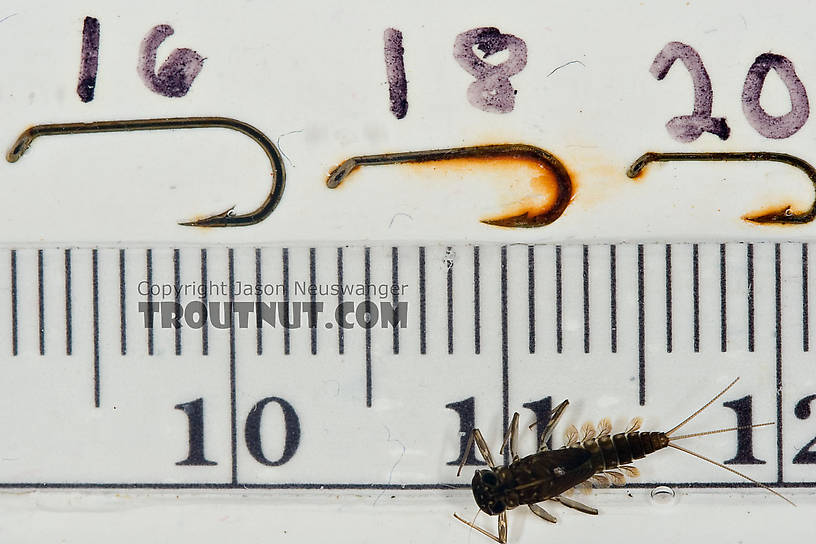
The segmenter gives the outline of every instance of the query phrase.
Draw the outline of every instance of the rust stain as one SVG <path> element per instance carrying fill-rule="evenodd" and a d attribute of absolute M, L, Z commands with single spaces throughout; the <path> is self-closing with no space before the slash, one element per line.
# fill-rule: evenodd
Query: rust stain
<path fill-rule="evenodd" d="M 456 158 L 425 163 L 411 163 L 404 165 L 411 171 L 424 177 L 429 170 L 446 174 L 471 175 L 477 172 L 486 174 L 481 180 L 494 186 L 498 195 L 496 199 L 499 203 L 500 211 L 482 218 L 482 222 L 500 221 L 523 215 L 531 219 L 544 214 L 551 210 L 556 203 L 559 189 L 557 177 L 551 168 L 527 155 L 507 155 L 499 157 L 480 157 Z M 575 198 L 577 186 L 575 177 L 571 169 L 567 168 L 573 185 L 573 191 L 570 201 Z"/>

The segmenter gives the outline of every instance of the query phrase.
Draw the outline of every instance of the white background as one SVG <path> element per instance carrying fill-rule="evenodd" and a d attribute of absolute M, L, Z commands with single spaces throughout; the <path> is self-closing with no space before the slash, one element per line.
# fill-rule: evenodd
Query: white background
<path fill-rule="evenodd" d="M 565 241 L 806 240 L 816 226 L 774 227 L 747 224 L 739 219 L 750 211 L 789 202 L 806 210 L 815 192 L 800 172 L 780 165 L 652 165 L 639 183 L 625 177 L 626 167 L 645 151 L 781 151 L 816 162 L 812 121 L 790 139 L 772 142 L 756 133 L 742 114 L 740 99 L 745 74 L 756 56 L 768 50 L 791 58 L 806 88 L 816 90 L 816 54 L 811 46 L 812 9 L 808 3 L 681 2 L 646 5 L 636 2 L 404 3 L 222 2 L 4 2 L 0 15 L 0 43 L 6 71 L 0 89 L 0 141 L 10 143 L 31 124 L 177 116 L 227 116 L 246 121 L 265 132 L 286 155 L 287 187 L 279 208 L 260 225 L 242 229 L 193 229 L 175 223 L 237 204 L 239 213 L 253 209 L 268 192 L 268 164 L 256 145 L 241 135 L 222 130 L 52 137 L 37 140 L 18 164 L 1 163 L 0 227 L 7 247 L 109 244 L 198 246 L 406 241 L 555 242 Z M 347 542 L 486 541 L 451 518 L 452 510 L 471 518 L 476 510 L 468 491 L 444 492 L 145 493 L 24 491 L 0 494 L 0 534 L 9 542 L 195 541 L 310 542 L 321 538 Z M 795 510 L 763 491 L 681 491 L 669 507 L 651 504 L 647 490 L 601 492 L 586 500 L 604 510 L 598 518 L 553 508 L 562 525 L 552 527 L 524 512 L 511 514 L 511 542 L 605 534 L 614 539 L 651 538 L 678 542 L 696 538 L 751 542 L 812 536 L 812 503 L 804 491 L 788 493 L 802 506 Z M 359 170 L 337 191 L 325 188 L 326 174 L 347 156 L 516 141 L 536 145 L 556 154 L 573 173 L 578 192 L 563 217 L 548 227 L 520 231 L 488 227 L 477 221 L 509 204 L 502 173 L 449 171 L 399 166 Z M 457 33 L 491 25 L 526 40 L 528 66 L 511 80 L 518 93 L 513 114 L 482 113 L 467 102 L 466 91 L 472 79 L 454 60 L 451 49 Z M 691 81 L 680 63 L 659 83 L 647 71 L 656 53 L 674 39 L 693 45 L 703 58 L 714 87 L 714 116 L 726 117 L 733 133 L 725 143 L 708 133 L 690 145 L 673 141 L 663 125 L 670 117 L 691 113 Z M 136 71 L 139 43 L 151 27 L 166 22 L 176 31 L 159 49 L 159 64 L 174 47 L 191 47 L 208 59 L 187 97 L 165 98 L 145 89 Z M 388 26 L 403 31 L 409 107 L 406 119 L 396 120 L 389 111 L 381 35 Z M 83 17 L 96 16 L 102 25 L 96 99 L 84 105 L 75 94 Z M 380 472 L 394 466 L 393 444 L 377 443 L 379 454 L 355 459 L 355 466 Z M 313 454 L 299 470 L 328 478 L 342 450 Z M 781 114 L 789 108 L 783 86 L 771 75 L 762 100 L 770 113 Z M 692 384 L 699 395 L 681 400 L 695 406 L 734 375 L 731 359 L 710 384 Z M 53 436 L 52 455 L 68 465 L 81 453 L 81 443 Z M 654 465 L 654 473 L 702 470 L 690 461 L 674 456 Z M 491 445 L 498 441 L 499 405 L 484 408 Z M 594 406 L 621 408 L 620 421 L 634 408 L 628 388 L 625 405 L 598 395 Z M 103 456 L 88 467 L 112 480 L 119 468 Z M 188 400 L 175 391 L 141 399 L 166 404 Z M 384 388 L 380 410 L 397 409 L 404 402 Z M 772 388 L 766 365 L 748 380 Z M 453 388 L 467 389 L 453 372 L 439 375 Z M 335 439 L 350 451 L 360 447 L 353 435 Z M 15 383 L 30 384 L 31 369 L 22 369 Z M 187 375 L 181 364 L 171 378 L 182 384 Z M 660 426 L 678 414 L 664 413 L 652 420 Z M 438 479 L 436 474 L 405 475 L 406 479 Z M 384 432 L 378 422 L 365 421 L 371 432 Z M 132 405 L 129 420 L 138 421 L 142 414 Z M 26 277 L 22 289 L 32 289 L 34 277 Z M 59 408 L 43 406 L 45 419 Z M 129 378 L 117 381 L 125 394 Z M 161 453 L 150 450 L 145 465 Z M 303 386 L 299 395 L 318 394 Z M 770 275 L 757 278 L 768 288 Z M 302 367 L 304 381 L 312 367 Z"/>

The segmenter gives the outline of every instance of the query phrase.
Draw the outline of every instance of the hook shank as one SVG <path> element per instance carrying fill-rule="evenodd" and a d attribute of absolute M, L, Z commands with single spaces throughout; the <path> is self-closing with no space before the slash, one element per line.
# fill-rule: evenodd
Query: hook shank
<path fill-rule="evenodd" d="M 178 223 L 185 226 L 216 227 L 230 227 L 251 225 L 261 222 L 273 211 L 282 198 L 285 184 L 285 168 L 279 151 L 264 133 L 247 123 L 235 119 L 223 117 L 181 117 L 128 120 L 104 121 L 85 123 L 68 123 L 35 125 L 22 132 L 6 156 L 8 162 L 15 162 L 20 159 L 36 138 L 42 136 L 133 131 L 188 129 L 207 128 L 225 128 L 239 132 L 249 137 L 263 149 L 272 167 L 272 186 L 267 197 L 260 207 L 245 214 L 234 215 L 231 208 L 218 214 L 196 220 Z"/>

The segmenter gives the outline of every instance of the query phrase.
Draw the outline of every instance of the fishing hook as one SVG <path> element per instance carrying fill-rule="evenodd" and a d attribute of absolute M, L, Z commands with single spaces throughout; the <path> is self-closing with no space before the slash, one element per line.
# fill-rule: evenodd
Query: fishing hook
<path fill-rule="evenodd" d="M 8 162 L 17 162 L 37 137 L 55 135 L 157 130 L 191 129 L 204 128 L 225 128 L 237 131 L 247 136 L 257 143 L 265 152 L 272 167 L 272 186 L 269 194 L 261 206 L 253 211 L 243 214 L 233 214 L 234 206 L 225 211 L 205 218 L 179 223 L 184 226 L 215 227 L 231 227 L 252 225 L 261 222 L 273 211 L 282 198 L 285 184 L 285 168 L 279 151 L 264 133 L 249 124 L 235 119 L 222 117 L 180 117 L 130 120 L 102 121 L 87 123 L 68 123 L 35 125 L 22 132 L 6 156 Z"/>
<path fill-rule="evenodd" d="M 805 173 L 816 188 L 816 169 L 807 162 L 798 157 L 784 153 L 768 152 L 733 152 L 699 153 L 669 153 L 647 152 L 634 161 L 627 171 L 627 177 L 632 178 L 638 177 L 650 162 L 697 161 L 767 161 L 784 163 L 799 169 Z M 755 223 L 800 224 L 811 222 L 816 216 L 816 200 L 808 210 L 802 213 L 793 213 L 790 206 L 761 215 L 747 216 L 742 219 Z"/>
<path fill-rule="evenodd" d="M 500 144 L 422 151 L 360 156 L 352 157 L 344 161 L 331 172 L 326 183 L 329 188 L 335 188 L 358 167 L 365 166 L 407 163 L 417 163 L 458 159 L 481 158 L 524 158 L 531 159 L 554 174 L 557 194 L 554 202 L 545 212 L 534 215 L 526 212 L 518 215 L 497 219 L 488 219 L 480 221 L 488 225 L 519 228 L 529 228 L 547 225 L 558 219 L 567 207 L 573 194 L 572 182 L 568 172 L 560 160 L 550 153 L 532 145 L 522 144 Z"/>

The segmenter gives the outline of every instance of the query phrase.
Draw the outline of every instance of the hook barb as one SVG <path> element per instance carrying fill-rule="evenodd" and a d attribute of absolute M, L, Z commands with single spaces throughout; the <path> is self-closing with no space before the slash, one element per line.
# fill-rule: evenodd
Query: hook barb
<path fill-rule="evenodd" d="M 85 123 L 44 124 L 32 126 L 21 133 L 7 154 L 7 161 L 12 163 L 18 161 L 37 137 L 55 135 L 99 133 L 131 131 L 166 130 L 208 128 L 225 128 L 239 132 L 249 137 L 263 149 L 272 166 L 272 186 L 266 199 L 257 209 L 244 214 L 233 214 L 233 207 L 221 213 L 199 219 L 178 223 L 184 226 L 213 227 L 235 227 L 256 224 L 264 220 L 275 208 L 281 200 L 285 185 L 285 169 L 279 150 L 263 132 L 245 122 L 225 117 L 180 117 L 130 120 L 102 121 Z"/>

